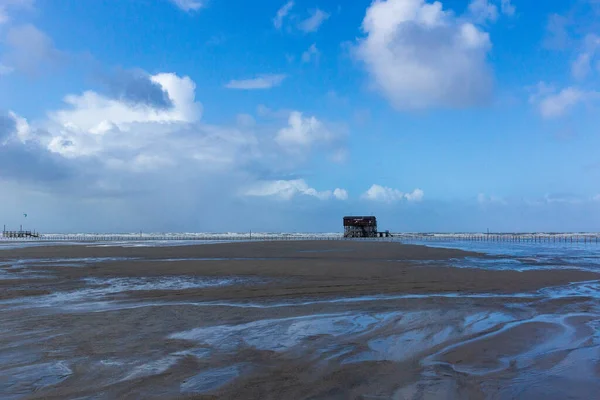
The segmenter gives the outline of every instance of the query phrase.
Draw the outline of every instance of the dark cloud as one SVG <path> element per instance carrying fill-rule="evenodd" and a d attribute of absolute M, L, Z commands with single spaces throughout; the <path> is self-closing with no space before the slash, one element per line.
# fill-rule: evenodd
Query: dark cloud
<path fill-rule="evenodd" d="M 67 164 L 67 160 L 57 155 L 50 152 L 35 141 L 31 141 L 23 143 L 16 139 L 9 139 L 5 145 L 0 144 L 0 179 L 4 179 L 20 181 L 41 182 L 54 182 L 65 179 L 71 176 L 70 169 Z M 2 130 L 2 117 L 0 117 L 0 133 Z"/>
<path fill-rule="evenodd" d="M 129 103 L 133 105 L 145 105 L 162 109 L 167 109 L 173 107 L 172 101 L 160 85 L 152 81 L 147 73 L 137 70 L 131 70 L 117 69 L 111 73 L 102 75 L 101 80 L 108 89 L 110 96 Z"/>

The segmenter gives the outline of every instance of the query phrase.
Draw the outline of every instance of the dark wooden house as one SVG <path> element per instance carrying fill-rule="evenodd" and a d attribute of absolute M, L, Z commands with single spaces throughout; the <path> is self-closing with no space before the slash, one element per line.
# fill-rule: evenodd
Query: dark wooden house
<path fill-rule="evenodd" d="M 373 238 L 378 236 L 377 223 L 376 217 L 372 216 L 347 216 L 343 218 L 344 232 L 344 237 L 349 238 Z"/>

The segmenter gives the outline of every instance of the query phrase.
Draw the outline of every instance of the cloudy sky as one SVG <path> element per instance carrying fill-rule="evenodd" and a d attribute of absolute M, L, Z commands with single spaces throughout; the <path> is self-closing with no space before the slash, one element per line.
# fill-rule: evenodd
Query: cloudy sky
<path fill-rule="evenodd" d="M 381 228 L 402 231 L 600 231 L 600 4 L 599 0 L 545 1 L 515 0 L 309 0 L 248 2 L 244 0 L 0 0 L 0 223 L 51 232 L 212 231 L 340 231 L 343 214 L 376 214 Z"/>

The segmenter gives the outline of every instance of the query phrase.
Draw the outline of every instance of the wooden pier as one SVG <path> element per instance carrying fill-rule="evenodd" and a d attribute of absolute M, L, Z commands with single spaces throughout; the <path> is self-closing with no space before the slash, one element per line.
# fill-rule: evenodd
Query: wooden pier
<path fill-rule="evenodd" d="M 40 236 L 38 233 L 31 231 L 24 231 L 21 230 L 17 231 L 3 231 L 1 235 L 5 238 L 26 238 L 24 239 L 33 238 L 40 238 Z"/>

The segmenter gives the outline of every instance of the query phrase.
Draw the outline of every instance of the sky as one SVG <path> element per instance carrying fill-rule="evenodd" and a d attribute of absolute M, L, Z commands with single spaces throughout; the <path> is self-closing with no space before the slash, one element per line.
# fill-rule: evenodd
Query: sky
<path fill-rule="evenodd" d="M 600 0 L 374 0 L 264 0 L 257 3 L 239 0 L 0 0 L 0 224 L 49 232 L 257 232 L 340 232 L 344 215 L 376 215 L 382 230 L 418 232 L 600 231 Z"/>

